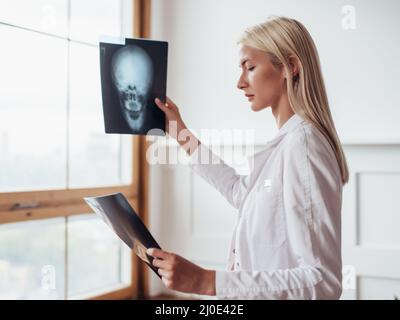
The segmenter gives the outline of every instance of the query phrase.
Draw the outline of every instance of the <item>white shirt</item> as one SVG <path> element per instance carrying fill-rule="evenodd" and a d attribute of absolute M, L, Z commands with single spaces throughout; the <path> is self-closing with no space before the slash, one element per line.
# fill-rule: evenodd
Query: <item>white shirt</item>
<path fill-rule="evenodd" d="M 230 247 L 227 271 L 216 271 L 216 294 L 219 299 L 339 299 L 342 289 L 341 232 L 341 218 L 342 186 L 340 170 L 333 151 L 326 138 L 312 125 L 303 120 L 299 115 L 295 114 L 282 126 L 274 139 L 268 143 L 265 148 L 253 155 L 254 168 L 248 176 L 237 175 L 235 171 L 202 144 L 190 156 L 189 166 L 222 194 L 238 211 L 238 216 Z M 204 165 L 199 161 L 208 157 L 212 160 Z"/>

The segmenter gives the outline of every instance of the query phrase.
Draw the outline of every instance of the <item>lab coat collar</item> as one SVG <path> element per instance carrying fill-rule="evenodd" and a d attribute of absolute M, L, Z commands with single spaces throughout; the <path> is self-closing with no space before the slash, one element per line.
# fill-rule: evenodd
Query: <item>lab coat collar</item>
<path fill-rule="evenodd" d="M 265 156 L 267 150 L 271 150 L 277 146 L 281 141 L 284 137 L 285 134 L 292 131 L 299 125 L 304 122 L 306 121 L 296 113 L 292 117 L 287 120 L 279 130 L 276 136 L 271 140 L 267 142 L 265 147 L 261 150 L 257 152 L 252 156 L 255 158 L 261 156 Z"/>
<path fill-rule="evenodd" d="M 304 119 L 297 114 L 295 113 L 292 117 L 287 120 L 279 130 L 275 138 L 279 137 L 293 130 L 301 123 L 305 121 Z"/>

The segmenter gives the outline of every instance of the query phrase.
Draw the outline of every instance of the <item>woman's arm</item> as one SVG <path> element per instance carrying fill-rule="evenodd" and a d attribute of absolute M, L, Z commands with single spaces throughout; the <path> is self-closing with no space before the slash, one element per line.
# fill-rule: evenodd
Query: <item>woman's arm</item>
<path fill-rule="evenodd" d="M 191 131 L 187 128 L 180 115 L 178 108 L 174 102 L 167 97 L 167 101 L 165 104 L 158 99 L 155 100 L 156 104 L 166 115 L 166 129 L 169 135 L 174 138 L 187 153 L 190 158 L 189 166 L 206 181 L 219 191 L 227 200 L 232 206 L 238 209 L 240 205 L 248 185 L 249 176 L 244 176 L 238 175 L 234 169 L 227 164 L 199 141 Z"/>

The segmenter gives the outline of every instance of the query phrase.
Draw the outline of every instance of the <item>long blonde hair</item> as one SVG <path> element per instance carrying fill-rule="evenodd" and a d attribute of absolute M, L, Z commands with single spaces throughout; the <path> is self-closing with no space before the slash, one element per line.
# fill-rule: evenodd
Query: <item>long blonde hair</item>
<path fill-rule="evenodd" d="M 293 19 L 282 17 L 271 17 L 266 22 L 258 24 L 247 29 L 238 41 L 238 44 L 250 46 L 266 52 L 275 66 L 280 67 L 284 67 L 287 78 L 287 90 L 289 103 L 294 112 L 299 115 L 305 120 L 311 123 L 326 137 L 334 152 L 341 172 L 341 179 L 343 184 L 347 183 L 349 178 L 348 168 L 346 158 L 333 122 L 321 70 L 320 63 L 316 47 L 311 36 L 305 27 L 299 22 Z M 296 77 L 292 77 L 289 57 L 293 57 L 298 61 L 299 73 Z"/>

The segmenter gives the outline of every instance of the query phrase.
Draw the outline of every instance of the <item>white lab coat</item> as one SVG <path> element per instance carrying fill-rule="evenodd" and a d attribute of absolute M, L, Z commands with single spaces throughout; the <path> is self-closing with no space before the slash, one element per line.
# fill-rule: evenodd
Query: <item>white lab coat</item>
<path fill-rule="evenodd" d="M 340 170 L 333 151 L 325 137 L 312 125 L 303 120 L 299 115 L 295 114 L 282 126 L 274 139 L 253 156 L 253 169 L 248 176 L 237 175 L 235 171 L 202 144 L 190 155 L 189 166 L 222 194 L 238 211 L 237 221 L 230 245 L 228 266 L 226 271 L 216 271 L 216 294 L 219 299 L 339 299 L 342 289 L 341 232 L 341 218 L 342 186 Z M 205 164 L 199 160 L 209 158 L 210 162 Z"/>

